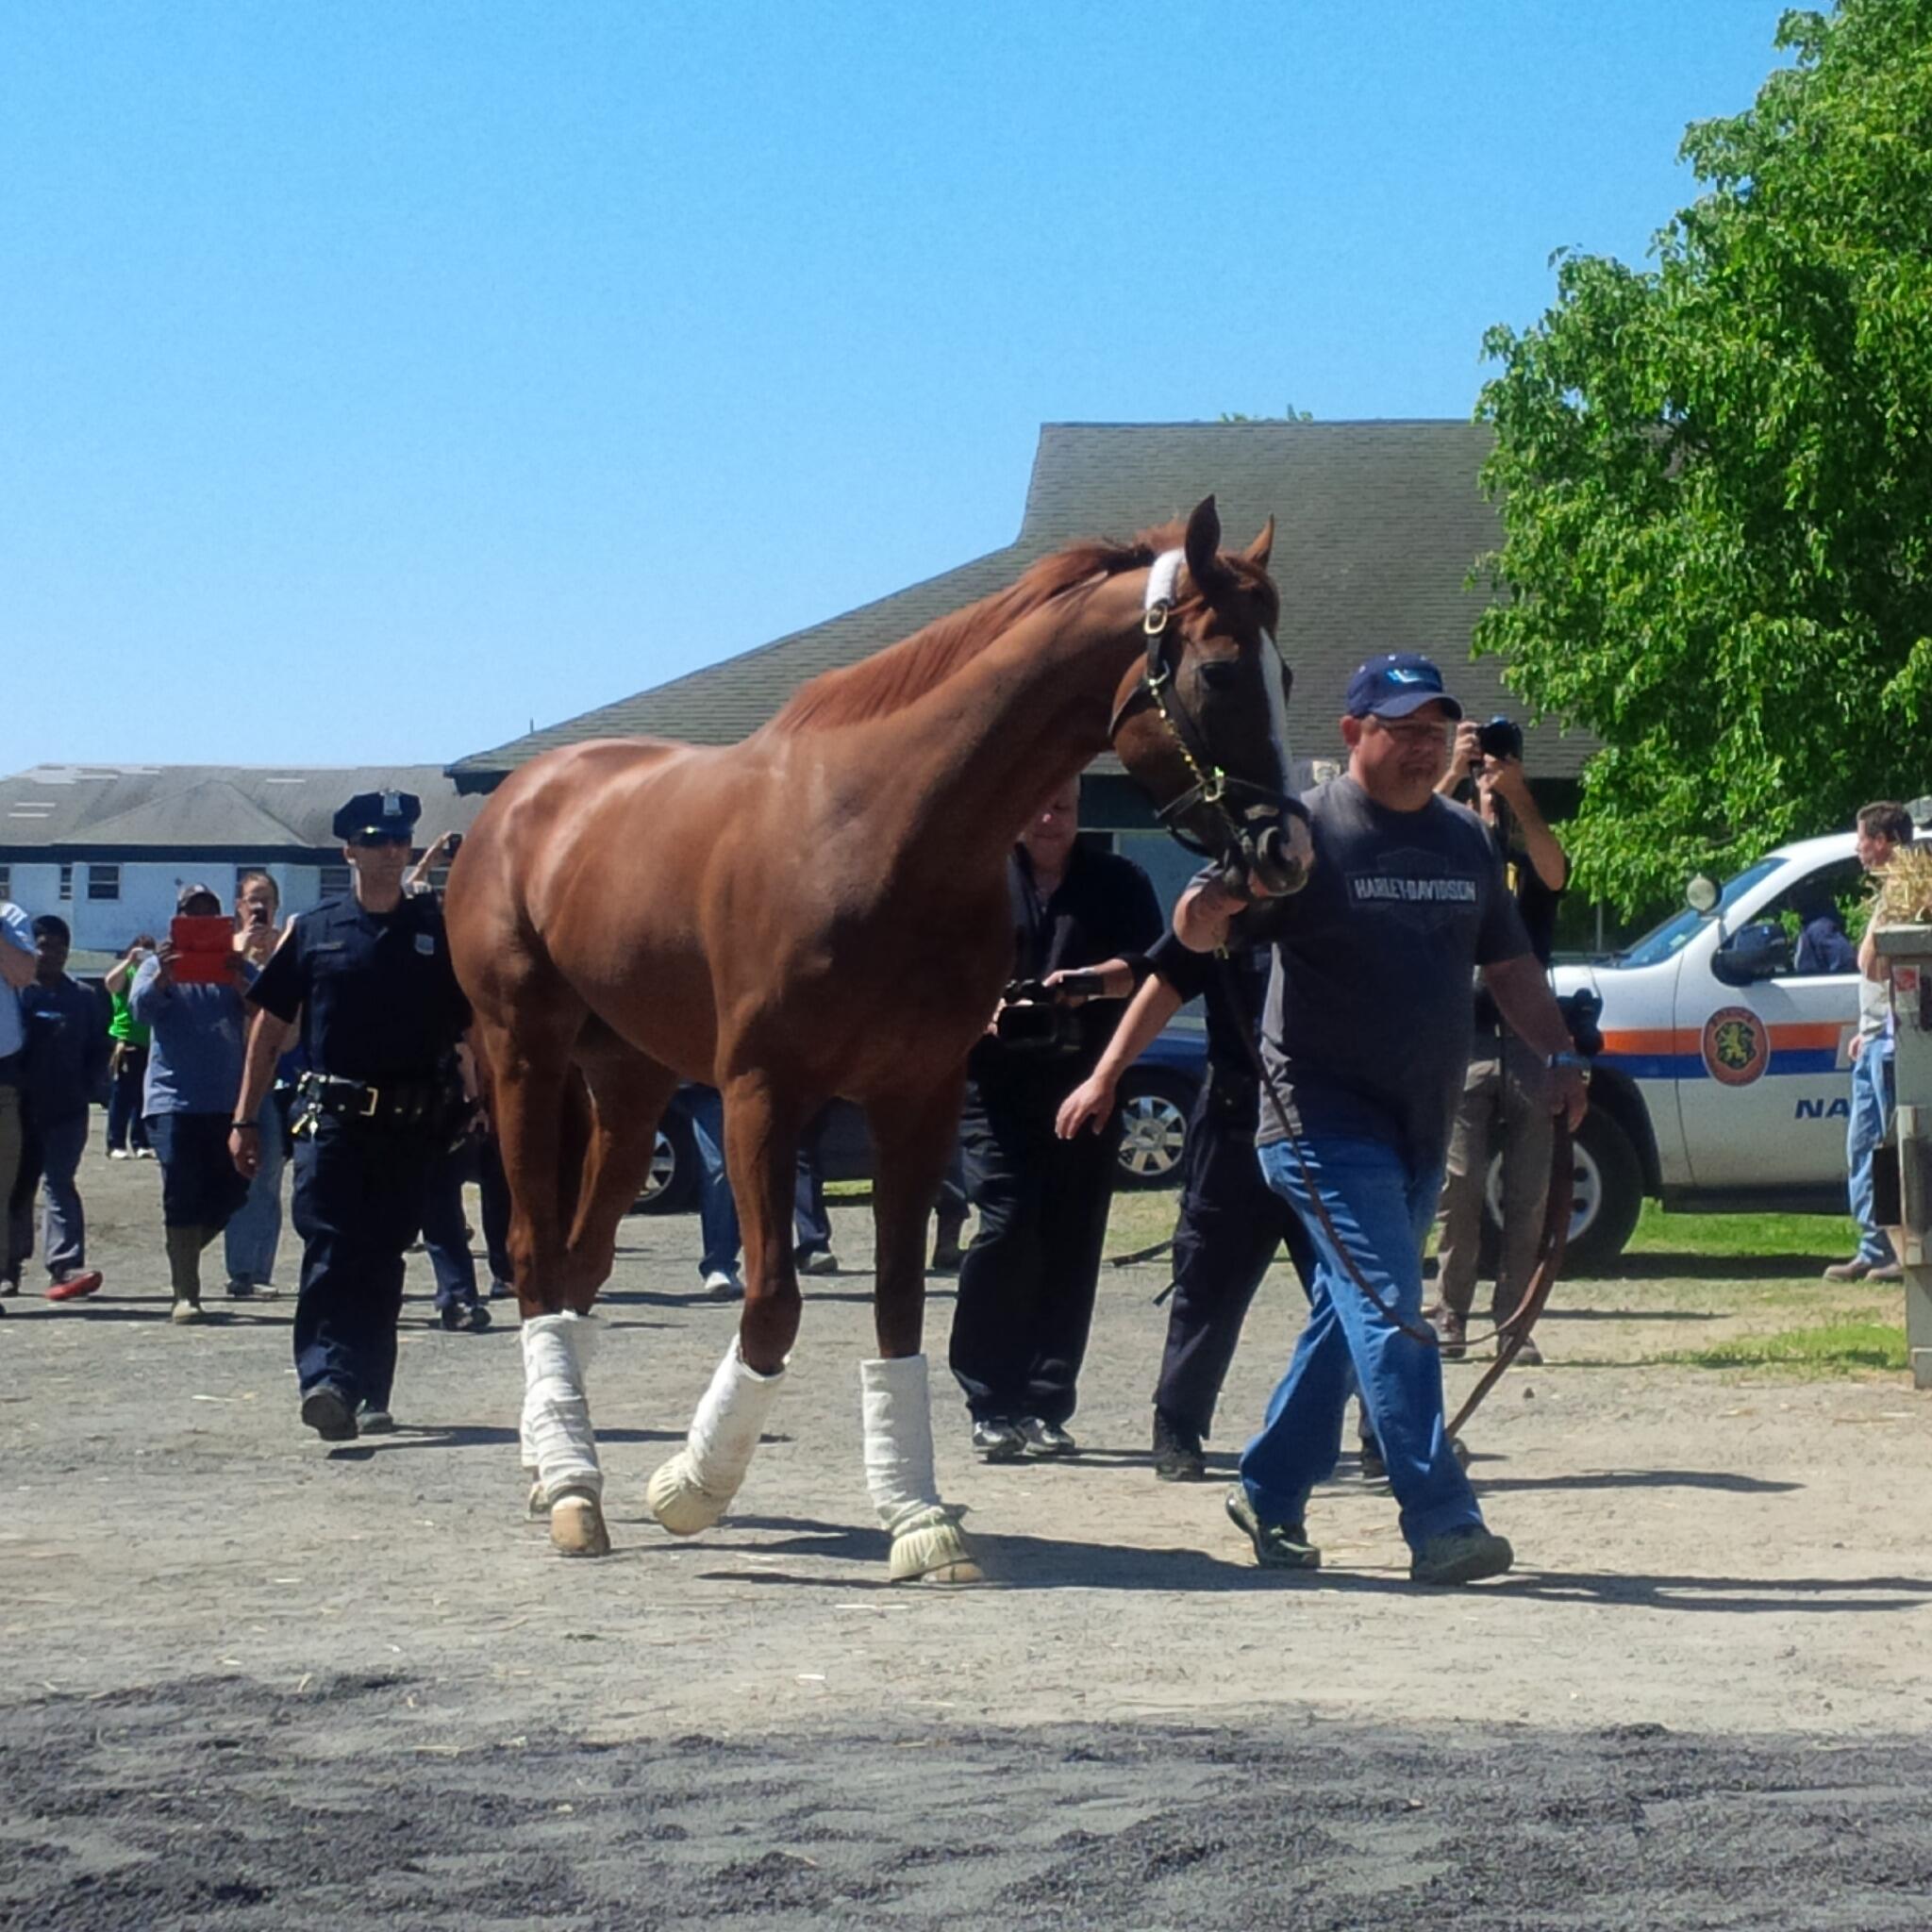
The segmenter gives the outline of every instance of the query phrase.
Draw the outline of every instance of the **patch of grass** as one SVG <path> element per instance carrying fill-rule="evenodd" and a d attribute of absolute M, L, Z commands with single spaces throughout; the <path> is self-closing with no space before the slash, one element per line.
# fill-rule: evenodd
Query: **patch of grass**
<path fill-rule="evenodd" d="M 1689 1214 L 1667 1212 L 1646 1200 L 1626 1253 L 1763 1257 L 1781 1256 L 1827 1258 L 1841 1257 L 1855 1251 L 1858 1238 L 1857 1226 L 1848 1216 L 1791 1214 Z"/>
<path fill-rule="evenodd" d="M 1808 1376 L 1840 1375 L 1903 1370 L 1909 1366 L 1904 1326 L 1874 1322 L 1841 1322 L 1757 1336 L 1740 1336 L 1707 1347 L 1674 1352 L 1660 1358 L 1668 1362 L 1712 1369 L 1785 1370 Z"/>

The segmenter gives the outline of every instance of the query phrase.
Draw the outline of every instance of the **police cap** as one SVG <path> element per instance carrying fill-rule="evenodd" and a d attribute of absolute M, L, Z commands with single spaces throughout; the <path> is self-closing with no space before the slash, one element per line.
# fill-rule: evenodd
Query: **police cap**
<path fill-rule="evenodd" d="M 333 835 L 350 844 L 375 840 L 410 840 L 422 809 L 420 798 L 408 792 L 391 790 L 358 794 L 338 810 L 333 821 Z"/>

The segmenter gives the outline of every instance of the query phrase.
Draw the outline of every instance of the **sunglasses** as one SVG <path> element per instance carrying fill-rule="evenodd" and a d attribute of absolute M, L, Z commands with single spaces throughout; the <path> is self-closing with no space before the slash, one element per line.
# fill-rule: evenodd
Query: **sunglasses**
<path fill-rule="evenodd" d="M 375 849 L 391 848 L 408 848 L 411 845 L 413 835 L 409 833 L 392 834 L 372 831 L 364 831 L 357 834 L 349 842 L 356 846 Z"/>

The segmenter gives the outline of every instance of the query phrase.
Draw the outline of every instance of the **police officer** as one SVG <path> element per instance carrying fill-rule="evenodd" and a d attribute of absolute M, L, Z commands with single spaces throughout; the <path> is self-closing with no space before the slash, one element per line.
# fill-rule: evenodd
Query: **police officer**
<path fill-rule="evenodd" d="M 257 1008 L 229 1144 L 237 1168 L 251 1177 L 258 1162 L 258 1118 L 277 1060 L 299 1019 L 308 1067 L 297 1089 L 293 1221 L 305 1246 L 293 1336 L 303 1422 L 328 1442 L 388 1430 L 407 1248 L 419 1231 L 429 1169 L 465 1124 L 467 1109 L 455 1051 L 470 1014 L 452 968 L 439 903 L 402 891 L 421 801 L 392 791 L 358 794 L 333 820 L 353 876 L 353 893 L 297 916 L 248 994 Z"/>
<path fill-rule="evenodd" d="M 1200 995 L 1206 1002 L 1208 1073 L 1190 1116 L 1182 1195 L 1174 1241 L 1173 1298 L 1163 1357 L 1154 1397 L 1154 1474 L 1163 1481 L 1199 1481 L 1206 1475 L 1204 1444 L 1250 1303 L 1277 1250 L 1285 1242 L 1306 1292 L 1314 1255 L 1296 1213 L 1267 1184 L 1254 1152 L 1259 1098 L 1252 1049 L 1270 966 L 1266 949 L 1251 946 L 1227 954 L 1225 964 L 1184 947 L 1170 930 L 1146 954 L 1151 974 L 1130 1005 L 1094 1072 L 1062 1105 L 1056 1127 L 1064 1139 L 1109 1117 L 1118 1081 L 1182 1005 Z"/>

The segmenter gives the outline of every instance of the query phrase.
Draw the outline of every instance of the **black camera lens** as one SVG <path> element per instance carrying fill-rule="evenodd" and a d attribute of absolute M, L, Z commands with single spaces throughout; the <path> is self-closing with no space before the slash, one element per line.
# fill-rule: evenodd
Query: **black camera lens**
<path fill-rule="evenodd" d="M 1478 735 L 1479 748 L 1486 757 L 1521 760 L 1524 750 L 1524 738 L 1521 726 L 1507 717 L 1498 715 L 1480 727 Z"/>

